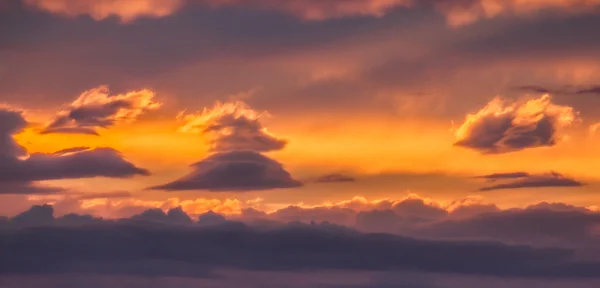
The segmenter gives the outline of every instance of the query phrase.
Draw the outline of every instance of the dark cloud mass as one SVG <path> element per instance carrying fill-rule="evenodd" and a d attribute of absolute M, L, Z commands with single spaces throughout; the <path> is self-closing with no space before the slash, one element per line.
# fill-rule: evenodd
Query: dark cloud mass
<path fill-rule="evenodd" d="M 566 106 L 561 106 L 553 104 L 549 95 L 544 95 L 539 98 L 520 103 L 511 103 L 507 105 L 504 100 L 497 98 L 488 103 L 485 107 L 475 114 L 468 115 L 466 121 L 456 131 L 457 141 L 455 145 L 479 151 L 485 154 L 495 154 L 513 152 L 529 148 L 546 147 L 557 145 L 559 130 L 572 124 L 575 120 L 577 115 L 573 108 Z"/>
<path fill-rule="evenodd" d="M 235 152 L 221 153 L 214 154 L 199 162 L 192 165 L 194 171 L 186 176 L 171 183 L 154 187 L 151 189 L 168 190 L 199 190 L 222 191 L 239 191 L 266 190 L 280 188 L 289 188 L 302 186 L 302 183 L 293 179 L 291 175 L 286 171 L 280 163 L 259 153 L 250 151 L 233 151 Z"/>
<path fill-rule="evenodd" d="M 37 181 L 97 177 L 105 177 L 122 178 L 137 175 L 150 175 L 147 170 L 139 168 L 123 159 L 120 153 L 110 148 L 99 148 L 91 149 L 83 147 L 69 148 L 52 154 L 36 153 L 27 155 L 27 151 L 14 140 L 13 135 L 20 132 L 28 125 L 21 113 L 8 110 L 0 110 L 0 140 L 0 159 L 0 194 L 13 194 L 54 192 L 52 188 L 37 187 L 33 182 Z"/>
<path fill-rule="evenodd" d="M 479 189 L 479 191 L 488 191 L 506 189 L 533 188 L 552 187 L 577 187 L 585 185 L 585 184 L 576 180 L 567 177 L 559 173 L 553 172 L 542 174 L 533 175 L 527 173 L 520 172 L 516 173 L 494 174 L 479 177 L 491 180 L 503 179 L 515 179 L 508 182 L 484 187 Z"/>
<path fill-rule="evenodd" d="M 600 267 L 597 262 L 579 263 L 572 259 L 572 252 L 565 249 L 534 249 L 528 247 L 479 242 L 449 242 L 420 240 L 380 234 L 363 234 L 353 230 L 329 224 L 312 225 L 293 223 L 270 229 L 257 229 L 244 225 L 199 227 L 117 224 L 93 225 L 74 227 L 39 227 L 35 229 L 1 231 L 4 244 L 0 247 L 3 258 L 0 267 L 0 274 L 52 274 L 93 272 L 97 273 L 163 276 L 200 276 L 213 269 L 227 268 L 270 271 L 342 269 L 371 271 L 380 270 L 435 272 L 475 275 L 490 275 L 510 277 L 597 277 Z M 159 265 L 160 269 L 147 270 L 142 267 L 151 267 L 149 261 Z"/>

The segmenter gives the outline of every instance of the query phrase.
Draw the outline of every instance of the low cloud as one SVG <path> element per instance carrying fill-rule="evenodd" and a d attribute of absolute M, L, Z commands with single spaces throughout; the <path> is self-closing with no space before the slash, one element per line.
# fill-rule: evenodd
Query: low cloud
<path fill-rule="evenodd" d="M 21 131 L 28 125 L 21 112 L 8 110 L 0 110 L 0 194 L 19 194 L 53 192 L 57 189 L 37 186 L 36 181 L 98 177 L 124 178 L 139 175 L 149 175 L 148 171 L 126 161 L 118 151 L 110 148 L 96 148 L 92 149 L 82 147 L 70 148 L 51 154 L 39 153 L 28 154 L 25 148 L 21 146 L 14 140 L 13 136 Z"/>
<path fill-rule="evenodd" d="M 302 183 L 296 180 L 286 171 L 280 163 L 259 153 L 250 151 L 237 151 L 233 152 L 214 154 L 197 163 L 192 166 L 194 171 L 183 178 L 167 184 L 153 187 L 150 189 L 167 190 L 171 191 L 178 190 L 198 190 L 221 191 L 237 191 L 239 192 L 257 190 L 267 190 L 279 188 L 290 188 L 302 186 Z"/>
<path fill-rule="evenodd" d="M 524 102 L 518 102 L 508 103 L 500 98 L 496 98 L 475 114 L 469 114 L 462 126 L 455 131 L 457 141 L 455 145 L 475 150 L 485 154 L 495 154 L 513 152 L 530 148 L 555 146 L 558 141 L 558 134 L 560 130 L 569 126 L 577 120 L 577 114 L 572 107 L 553 104 L 549 95 L 544 96 Z"/>
<path fill-rule="evenodd" d="M 585 184 L 576 180 L 567 177 L 559 173 L 553 172 L 542 174 L 532 174 L 521 172 L 516 173 L 494 174 L 478 177 L 494 181 L 497 180 L 511 180 L 511 181 L 484 187 L 479 189 L 479 191 L 489 191 L 507 189 L 532 188 L 555 187 L 577 187 L 585 185 Z"/>
<path fill-rule="evenodd" d="M 548 277 L 559 278 L 582 277 L 596 277 L 600 271 L 600 265 L 596 262 L 578 262 L 574 257 L 573 251 L 559 248 L 543 249 L 484 242 L 422 240 L 391 235 L 373 234 L 364 234 L 351 229 L 329 224 L 307 224 L 293 223 L 265 229 L 255 228 L 240 224 L 223 223 L 219 226 L 136 225 L 111 222 L 99 225 L 59 227 L 53 226 L 22 230 L 18 229 L 3 232 L 4 244 L 0 248 L 3 259 L 0 269 L 2 274 L 25 275 L 79 273 L 124 274 L 162 276 L 177 276 L 198 277 L 209 271 L 227 268 L 261 271 L 333 270 L 434 272 L 467 275 L 514 277 Z M 48 216 L 46 211 L 39 216 Z"/>
<path fill-rule="evenodd" d="M 327 183 L 346 182 L 353 182 L 357 180 L 352 176 L 339 173 L 331 173 L 333 174 L 328 174 L 317 177 L 314 181 L 314 182 L 319 183 Z"/>
<path fill-rule="evenodd" d="M 131 122 L 147 111 L 159 108 L 161 104 L 154 101 L 154 92 L 147 90 L 132 91 L 124 94 L 114 95 L 109 95 L 109 90 L 107 86 L 101 86 L 84 92 L 80 96 L 55 118 L 42 130 L 41 134 L 56 133 L 68 133 L 98 135 L 98 129 L 103 128 L 107 128 L 121 122 Z"/>

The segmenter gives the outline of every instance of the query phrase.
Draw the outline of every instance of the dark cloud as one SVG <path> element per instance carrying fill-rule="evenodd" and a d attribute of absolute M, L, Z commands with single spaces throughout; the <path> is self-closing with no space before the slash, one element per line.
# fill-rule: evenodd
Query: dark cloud
<path fill-rule="evenodd" d="M 594 233 L 600 223 L 600 214 L 585 210 L 559 210 L 541 206 L 539 207 L 530 207 L 526 209 L 519 209 L 482 214 L 478 216 L 464 219 L 443 221 L 419 228 L 414 233 L 423 237 L 462 239 L 484 239 L 501 241 L 507 243 L 516 243 L 540 246 L 569 247 L 584 250 L 597 251 L 598 247 L 598 236 Z"/>
<path fill-rule="evenodd" d="M 567 177 L 561 174 L 554 172 L 550 172 L 550 173 L 533 175 L 525 173 L 523 174 L 516 173 L 502 174 L 495 174 L 484 176 L 481 178 L 492 179 L 516 179 L 512 181 L 484 187 L 479 189 L 479 191 L 488 191 L 506 189 L 531 188 L 554 187 L 577 187 L 585 185 L 585 184 L 576 180 Z"/>
<path fill-rule="evenodd" d="M 19 227 L 42 226 L 46 226 L 54 224 L 54 210 L 52 206 L 48 205 L 33 205 L 29 210 L 25 211 L 10 219 L 11 223 Z"/>
<path fill-rule="evenodd" d="M 146 90 L 135 91 L 119 95 L 109 95 L 109 90 L 107 86 L 100 86 L 100 87 L 86 91 L 79 96 L 69 107 L 66 111 L 61 112 L 52 122 L 47 125 L 41 133 L 43 134 L 52 133 L 68 133 L 98 135 L 97 129 L 102 128 L 107 128 L 119 122 L 125 122 L 132 121 L 145 112 L 149 110 L 159 108 L 160 104 L 153 101 L 154 95 L 154 91 Z"/>
<path fill-rule="evenodd" d="M 206 270 L 228 268 L 270 271 L 321 270 L 342 270 L 347 269 L 373 271 L 384 270 L 434 272 L 474 275 L 490 275 L 508 277 L 598 277 L 600 266 L 595 262 L 575 262 L 572 251 L 563 249 L 537 249 L 521 246 L 509 246 L 495 243 L 426 241 L 381 234 L 364 234 L 330 224 L 309 225 L 295 223 L 272 229 L 256 229 L 242 225 L 219 227 L 154 226 L 113 224 L 73 227 L 51 227 L 0 232 L 4 243 L 0 247 L 3 260 L 0 265 L 0 274 L 23 274 L 106 273 L 134 274 L 160 276 L 192 276 L 205 275 Z"/>
<path fill-rule="evenodd" d="M 159 223 L 176 224 L 187 225 L 193 223 L 192 219 L 182 210 L 182 207 L 176 207 L 171 209 L 169 209 L 166 214 L 162 209 L 156 208 L 147 210 L 138 215 L 135 215 L 130 218 L 132 220 L 146 222 L 155 222 Z"/>
<path fill-rule="evenodd" d="M 80 147 L 70 148 L 52 154 L 36 153 L 28 155 L 26 150 L 15 141 L 13 136 L 26 127 L 27 123 L 20 112 L 0 109 L 0 166 L 0 193 L 34 193 L 53 192 L 53 188 L 38 187 L 33 182 L 37 181 L 97 177 L 106 177 L 123 178 L 138 175 L 150 175 L 147 170 L 139 168 L 123 159 L 122 155 L 116 150 L 109 148 L 98 148 L 92 149 Z"/>
<path fill-rule="evenodd" d="M 320 183 L 326 183 L 345 182 L 353 182 L 357 180 L 352 176 L 347 175 L 339 173 L 331 173 L 333 174 L 328 174 L 320 176 L 315 179 L 315 182 Z"/>
<path fill-rule="evenodd" d="M 523 103 L 511 103 L 507 105 L 500 97 L 493 100 L 477 113 L 468 115 L 465 122 L 456 131 L 457 141 L 455 145 L 479 151 L 486 154 L 495 154 L 512 152 L 530 148 L 554 146 L 557 142 L 558 130 L 568 126 L 575 121 L 577 115 L 571 107 L 552 104 L 550 95 L 544 95 L 537 99 L 533 99 Z"/>
<path fill-rule="evenodd" d="M 523 86 L 519 86 L 514 88 L 519 91 L 538 93 L 543 94 L 556 94 L 560 91 L 555 90 L 551 90 L 548 88 L 542 86 L 532 85 L 525 85 Z"/>
<path fill-rule="evenodd" d="M 430 220 L 439 219 L 445 217 L 448 213 L 445 209 L 431 205 L 426 204 L 423 199 L 417 198 L 410 198 L 402 201 L 398 203 L 394 204 L 392 210 L 399 214 L 400 216 L 411 219 L 417 219 Z"/>
<path fill-rule="evenodd" d="M 212 211 L 209 211 L 205 213 L 200 215 L 197 222 L 200 225 L 216 225 L 225 223 L 227 220 L 224 216 L 219 214 Z"/>
<path fill-rule="evenodd" d="M 475 177 L 478 178 L 487 179 L 492 181 L 500 179 L 509 179 L 518 178 L 529 177 L 530 175 L 529 173 L 525 172 L 513 172 L 511 173 L 496 173 L 487 175 L 479 176 Z"/>
<path fill-rule="evenodd" d="M 600 86 L 592 86 L 592 87 L 581 89 L 577 91 L 577 94 L 600 94 Z"/>
<path fill-rule="evenodd" d="M 178 190 L 198 190 L 221 191 L 236 191 L 240 192 L 256 190 L 266 190 L 280 188 L 290 188 L 302 186 L 302 183 L 296 180 L 286 171 L 280 163 L 259 153 L 250 151 L 233 151 L 235 152 L 220 153 L 214 154 L 199 162 L 192 165 L 194 171 L 183 178 L 167 184 L 153 187 L 150 189 L 167 190 L 171 191 Z"/>
<path fill-rule="evenodd" d="M 267 132 L 266 128 L 260 122 L 261 114 L 253 110 L 242 102 L 229 102 L 224 104 L 218 103 L 212 108 L 198 114 L 179 115 L 184 123 L 180 130 L 186 132 L 196 132 L 202 134 L 208 138 L 211 151 L 215 152 L 246 151 L 266 152 L 280 150 L 286 146 L 287 141 L 278 138 Z"/>
<path fill-rule="evenodd" d="M 523 86 L 514 87 L 518 90 L 529 92 L 539 93 L 544 94 L 548 93 L 551 94 L 567 94 L 571 95 L 578 94 L 600 94 L 600 86 L 594 85 L 583 87 L 572 85 L 566 85 L 560 88 L 548 88 L 543 86 L 533 85 L 527 85 Z"/>

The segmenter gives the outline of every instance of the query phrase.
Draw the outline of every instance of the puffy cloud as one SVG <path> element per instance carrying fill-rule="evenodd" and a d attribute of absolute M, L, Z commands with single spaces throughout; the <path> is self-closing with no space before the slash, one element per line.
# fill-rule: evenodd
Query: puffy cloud
<path fill-rule="evenodd" d="M 333 174 L 328 174 L 320 176 L 315 179 L 315 182 L 320 183 L 326 183 L 345 182 L 353 182 L 357 180 L 354 177 L 347 175 L 339 173 L 331 173 Z"/>
<path fill-rule="evenodd" d="M 260 152 L 274 151 L 283 149 L 288 142 L 278 138 L 268 132 L 264 126 L 260 123 L 260 119 L 266 113 L 259 113 L 253 110 L 247 105 L 240 101 L 223 103 L 217 102 L 213 108 L 209 109 L 204 109 L 203 113 L 191 114 L 182 113 L 178 116 L 184 123 L 179 131 L 186 132 L 199 133 L 207 137 L 212 152 L 221 152 L 245 150 Z"/>
<path fill-rule="evenodd" d="M 506 153 L 531 148 L 553 146 L 557 143 L 557 134 L 559 130 L 572 124 L 577 118 L 577 114 L 571 107 L 552 104 L 550 95 L 544 95 L 539 98 L 530 100 L 523 103 L 508 103 L 497 97 L 475 114 L 469 114 L 462 126 L 455 131 L 457 141 L 455 145 L 477 150 L 485 154 Z"/>
<path fill-rule="evenodd" d="M 161 104 L 154 101 L 155 93 L 149 90 L 139 90 L 117 95 L 110 95 L 108 86 L 101 86 L 84 92 L 69 106 L 67 110 L 62 112 L 45 127 L 41 133 L 73 133 L 98 135 L 98 128 L 107 128 L 119 122 L 131 122 L 147 111 L 159 108 Z"/>
<path fill-rule="evenodd" d="M 112 16 L 116 16 L 126 23 L 141 17 L 164 17 L 174 13 L 185 5 L 197 3 L 209 5 L 215 7 L 223 7 L 234 6 L 257 9 L 282 11 L 306 20 L 321 20 L 354 16 L 371 16 L 380 17 L 393 8 L 410 5 L 415 0 L 303 0 L 299 1 L 291 0 L 276 1 L 262 0 L 144 0 L 128 1 L 98 0 L 23 0 L 29 5 L 49 12 L 72 17 L 86 14 L 97 20 L 102 20 Z"/>
<path fill-rule="evenodd" d="M 129 219 L 133 220 L 147 222 L 153 222 L 173 224 L 192 224 L 193 221 L 191 219 L 183 210 L 181 206 L 169 209 L 166 214 L 162 209 L 157 208 L 149 209 L 145 211 L 138 215 L 134 215 Z"/>
<path fill-rule="evenodd" d="M 216 6 L 226 6 L 233 5 L 247 7 L 256 7 L 261 9 L 278 10 L 286 12 L 306 20 L 321 20 L 353 16 L 370 16 L 381 17 L 394 8 L 411 6 L 415 0 L 347 0 L 343 1 L 335 0 L 303 0 L 299 1 L 289 0 L 277 1 L 277 2 L 266 0 L 205 0 L 209 3 Z"/>
<path fill-rule="evenodd" d="M 534 175 L 526 173 L 517 173 L 495 174 L 480 177 L 494 181 L 497 179 L 514 179 L 514 180 L 507 182 L 484 187 L 479 189 L 479 191 L 488 191 L 506 189 L 531 188 L 554 187 L 577 187 L 585 185 L 585 184 L 576 180 L 567 177 L 561 174 L 554 172 L 550 172 L 550 173 Z"/>
<path fill-rule="evenodd" d="M 200 225 L 216 225 L 225 223 L 227 221 L 225 217 L 224 216 L 219 214 L 212 211 L 209 211 L 205 213 L 200 215 L 197 222 Z"/>
<path fill-rule="evenodd" d="M 600 6 L 600 0 L 594 0 L 575 1 L 569 0 L 537 0 L 533 1 L 513 0 L 436 0 L 435 3 L 439 10 L 445 14 L 448 24 L 455 27 L 471 24 L 481 19 L 492 18 L 507 14 L 520 15 L 530 15 L 545 11 L 553 11 L 565 14 L 582 13 L 590 13 Z"/>
<path fill-rule="evenodd" d="M 26 4 L 46 11 L 71 17 L 82 15 L 88 15 L 97 20 L 102 20 L 109 17 L 115 16 L 120 18 L 124 22 L 129 22 L 140 17 L 163 17 L 171 14 L 177 10 L 186 0 L 146 0 L 124 1 L 102 0 L 23 0 Z"/>
<path fill-rule="evenodd" d="M 122 22 L 127 23 L 142 17 L 158 18 L 168 16 L 175 13 L 180 9 L 189 4 L 202 4 L 214 7 L 239 7 L 264 10 L 280 11 L 297 17 L 304 20 L 318 21 L 336 18 L 366 16 L 381 17 L 396 8 L 429 5 L 432 1 L 439 11 L 445 15 L 449 25 L 455 27 L 471 24 L 481 19 L 492 18 L 508 14 L 522 16 L 532 15 L 538 12 L 550 10 L 565 14 L 584 13 L 589 13 L 600 5 L 600 1 L 596 0 L 575 1 L 565 0 L 539 0 L 533 1 L 511 0 L 342 0 L 282 0 L 278 1 L 262 0 L 140 0 L 123 2 L 110 0 L 22 0 L 28 5 L 46 11 L 71 17 L 82 15 L 88 15 L 94 19 L 101 20 L 111 17 L 118 17 Z"/>
<path fill-rule="evenodd" d="M 214 154 L 199 162 L 192 165 L 194 171 L 183 178 L 167 184 L 153 187 L 150 189 L 169 190 L 198 190 L 221 191 L 237 191 L 239 192 L 257 190 L 266 190 L 280 188 L 289 188 L 302 186 L 302 183 L 296 180 L 286 171 L 280 163 L 258 153 L 249 151 L 236 151 L 232 152 Z"/>
<path fill-rule="evenodd" d="M 98 177 L 107 177 L 122 178 L 137 175 L 148 175 L 149 171 L 137 167 L 131 163 L 124 160 L 121 154 L 112 148 L 98 148 L 92 149 L 80 147 L 66 149 L 52 154 L 36 153 L 28 155 L 27 151 L 14 140 L 14 135 L 22 131 L 28 125 L 22 113 L 5 109 L 0 109 L 0 194 L 11 194 L 55 192 L 55 189 L 35 186 L 35 181 L 67 179 Z"/>

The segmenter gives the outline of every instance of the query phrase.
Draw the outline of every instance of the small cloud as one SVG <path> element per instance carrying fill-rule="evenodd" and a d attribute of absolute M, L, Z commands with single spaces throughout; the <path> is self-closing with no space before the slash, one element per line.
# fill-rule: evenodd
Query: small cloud
<path fill-rule="evenodd" d="M 460 128 L 455 131 L 457 141 L 455 145 L 479 151 L 484 154 L 496 154 L 512 152 L 530 148 L 555 146 L 557 142 L 557 135 L 560 129 L 568 127 L 578 119 L 577 114 L 572 107 L 553 104 L 550 95 L 542 95 L 541 97 L 522 103 L 508 103 L 500 98 L 495 98 L 475 114 L 469 114 Z"/>
<path fill-rule="evenodd" d="M 590 87 L 578 90 L 577 93 L 578 94 L 600 94 L 600 86 L 593 86 L 591 87 Z"/>
<path fill-rule="evenodd" d="M 331 173 L 333 174 L 328 174 L 317 177 L 314 181 L 314 182 L 319 183 L 327 183 L 346 182 L 353 182 L 357 180 L 352 176 L 347 175 L 339 173 Z"/>
<path fill-rule="evenodd" d="M 119 122 L 131 122 L 147 111 L 159 108 L 161 104 L 154 101 L 155 93 L 147 89 L 116 95 L 109 95 L 109 90 L 107 86 L 101 86 L 84 92 L 71 104 L 67 110 L 63 111 L 48 124 L 41 132 L 42 134 L 55 133 L 70 133 L 79 134 L 98 135 L 98 128 L 107 128 L 114 125 Z"/>
<path fill-rule="evenodd" d="M 576 180 L 567 177 L 559 173 L 553 172 L 535 175 L 526 173 L 520 172 L 516 173 L 494 174 L 482 176 L 478 178 L 493 179 L 493 180 L 500 179 L 515 179 L 509 182 L 484 187 L 479 189 L 479 191 L 489 191 L 505 189 L 533 188 L 552 187 L 575 187 L 584 186 L 585 184 Z"/>
<path fill-rule="evenodd" d="M 259 190 L 267 190 L 281 188 L 290 188 L 302 186 L 303 184 L 295 179 L 283 168 L 282 164 L 259 153 L 250 151 L 233 151 L 235 152 L 220 153 L 214 154 L 199 162 L 192 165 L 194 171 L 183 178 L 167 184 L 153 187 L 151 189 L 175 191 L 180 190 L 238 191 L 239 192 Z"/>
<path fill-rule="evenodd" d="M 216 152 L 238 151 L 243 150 L 262 152 L 275 151 L 283 149 L 286 145 L 287 141 L 270 134 L 260 121 L 260 118 L 268 114 L 264 113 L 260 113 L 252 109 L 243 102 L 239 101 L 223 103 L 218 102 L 210 109 L 204 109 L 202 113 L 190 114 L 181 113 L 178 117 L 183 123 L 180 131 L 185 132 L 201 134 L 207 138 L 211 151 Z"/>

